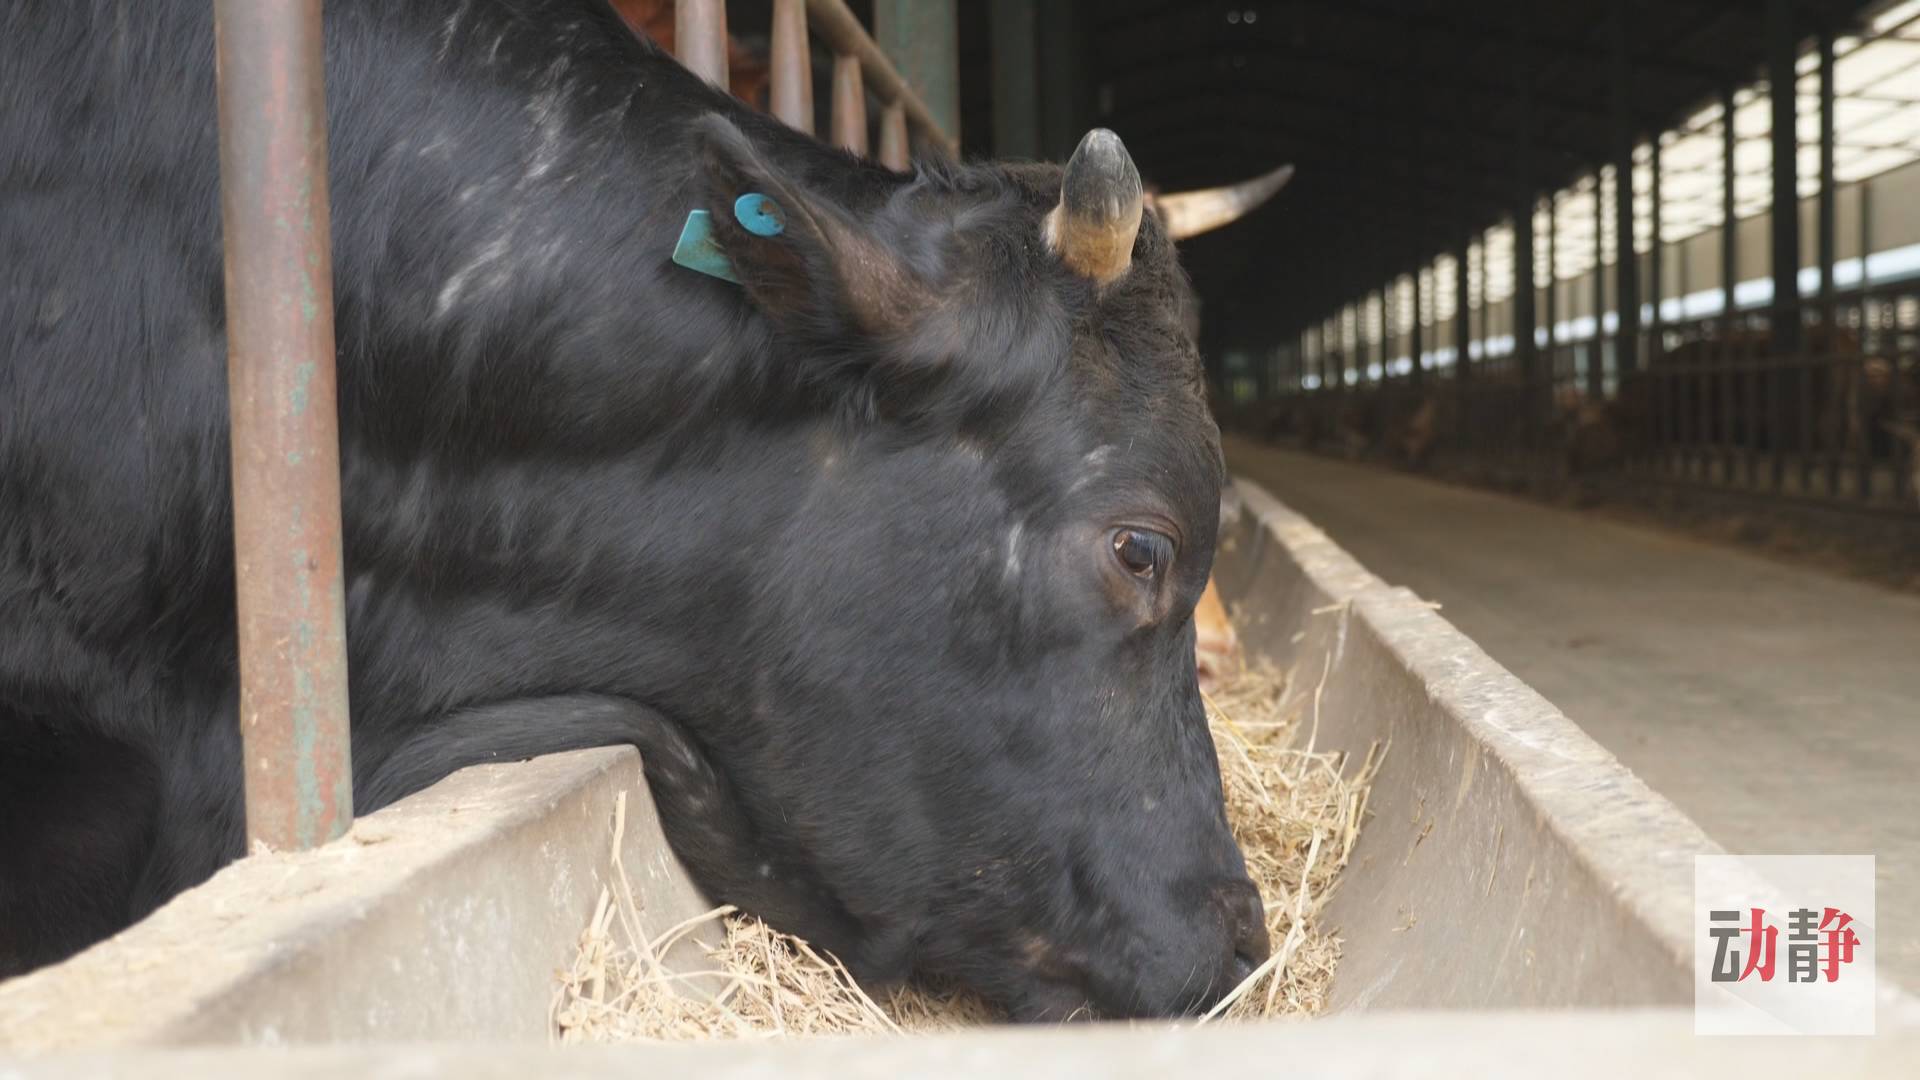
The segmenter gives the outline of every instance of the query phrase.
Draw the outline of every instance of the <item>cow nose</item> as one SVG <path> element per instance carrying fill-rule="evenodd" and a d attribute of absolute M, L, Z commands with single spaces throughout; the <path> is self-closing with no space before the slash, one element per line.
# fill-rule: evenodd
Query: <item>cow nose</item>
<path fill-rule="evenodd" d="M 1236 986 L 1270 957 L 1270 941 L 1266 926 L 1264 906 L 1257 890 L 1250 881 L 1242 878 L 1222 882 L 1214 891 L 1214 896 L 1221 909 L 1234 951 L 1233 973 Z"/>

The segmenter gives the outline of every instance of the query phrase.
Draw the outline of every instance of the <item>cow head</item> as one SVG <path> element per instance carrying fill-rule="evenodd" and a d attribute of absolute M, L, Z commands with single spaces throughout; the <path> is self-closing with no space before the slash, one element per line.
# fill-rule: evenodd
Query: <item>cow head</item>
<path fill-rule="evenodd" d="M 822 911 L 788 911 L 792 926 L 854 929 L 828 942 L 867 979 L 920 974 L 957 979 L 1027 1017 L 1174 1015 L 1206 1006 L 1267 954 L 1261 905 L 1225 821 L 1219 771 L 1195 680 L 1193 615 L 1213 558 L 1223 463 L 1194 345 L 1180 324 L 1186 282 L 1121 140 L 1103 129 L 1088 134 L 1066 166 L 930 165 L 907 177 L 841 160 L 840 171 L 784 166 L 731 122 L 709 116 L 695 135 L 715 237 L 773 338 L 772 361 L 795 374 L 817 405 L 790 483 L 801 492 L 776 544 L 753 565 L 750 670 L 740 674 L 754 719 L 717 750 L 748 812 L 791 858 L 707 887 L 752 909 L 762 896 L 754 875 L 806 877 Z M 773 199 L 782 228 L 771 236 L 741 226 L 730 211 L 747 192 Z"/>

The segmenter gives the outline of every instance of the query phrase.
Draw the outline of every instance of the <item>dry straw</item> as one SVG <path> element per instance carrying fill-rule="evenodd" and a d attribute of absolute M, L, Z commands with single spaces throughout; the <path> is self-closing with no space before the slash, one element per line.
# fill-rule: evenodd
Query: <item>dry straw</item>
<path fill-rule="evenodd" d="M 834 958 L 727 906 L 660 933 L 646 934 L 621 856 L 625 816 L 624 795 L 617 809 L 610 878 L 570 969 L 561 973 L 551 1008 L 552 1030 L 561 1042 L 662 1041 L 820 1034 L 908 1034 L 991 1023 L 996 1011 L 969 995 L 918 988 L 898 991 L 877 1002 L 860 988 Z M 1339 940 L 1317 926 L 1317 917 L 1352 849 L 1365 814 L 1368 788 L 1383 754 L 1378 746 L 1350 771 L 1344 755 L 1290 745 L 1303 718 L 1317 736 L 1321 681 L 1310 693 L 1288 694 L 1287 679 L 1267 667 L 1241 672 L 1207 700 L 1210 723 L 1220 758 L 1229 820 L 1265 902 L 1273 950 L 1271 958 L 1199 1022 L 1313 1014 L 1323 1008 L 1340 949 Z M 698 971 L 669 971 L 662 958 L 698 924 L 721 920 L 725 943 L 710 953 L 710 966 Z"/>

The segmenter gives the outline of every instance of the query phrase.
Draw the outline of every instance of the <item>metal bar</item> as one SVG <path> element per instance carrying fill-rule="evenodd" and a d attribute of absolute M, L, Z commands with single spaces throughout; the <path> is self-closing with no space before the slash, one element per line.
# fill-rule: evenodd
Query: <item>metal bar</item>
<path fill-rule="evenodd" d="M 805 0 L 810 22 L 821 39 L 837 56 L 854 58 L 867 83 L 881 101 L 899 101 L 905 108 L 909 120 L 921 131 L 923 139 L 939 145 L 951 155 L 959 156 L 957 133 L 945 130 L 862 26 L 843 0 Z M 841 78 L 837 61 L 835 74 L 836 102 Z M 835 143 L 846 146 L 838 136 L 836 127 Z"/>
<path fill-rule="evenodd" d="M 345 832 L 352 816 L 340 515 L 340 484 L 320 0 L 214 0 L 231 437 L 240 700 L 248 839 L 283 851 L 317 846 Z"/>
<path fill-rule="evenodd" d="M 770 41 L 770 104 L 772 113 L 789 126 L 808 134 L 815 132 L 815 114 L 813 92 L 813 74 L 804 0 L 774 0 Z"/>
<path fill-rule="evenodd" d="M 910 163 L 910 150 L 907 119 L 903 106 L 896 102 L 883 107 L 880 120 L 878 159 L 884 165 L 897 171 L 907 169 Z"/>
<path fill-rule="evenodd" d="M 868 148 L 868 127 L 862 65 L 858 57 L 842 53 L 835 58 L 832 80 L 831 136 L 834 144 L 853 153 L 865 156 Z"/>
<path fill-rule="evenodd" d="M 724 90 L 728 89 L 727 35 L 725 0 L 676 0 L 674 12 L 675 22 L 675 52 L 682 65 L 706 81 Z"/>
<path fill-rule="evenodd" d="M 1635 238 L 1634 166 L 1633 157 L 1634 134 L 1629 97 L 1632 92 L 1632 64 L 1627 23 L 1626 0 L 1612 0 L 1609 18 L 1612 42 L 1610 50 L 1610 112 L 1615 171 L 1616 294 L 1617 326 L 1615 336 L 1615 369 L 1622 382 L 1637 370 L 1640 326 L 1640 296 Z"/>

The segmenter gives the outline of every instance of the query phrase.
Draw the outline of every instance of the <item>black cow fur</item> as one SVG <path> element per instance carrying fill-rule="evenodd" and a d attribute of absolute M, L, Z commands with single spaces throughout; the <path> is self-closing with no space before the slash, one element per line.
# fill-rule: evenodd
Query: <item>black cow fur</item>
<path fill-rule="evenodd" d="M 1177 1014 L 1212 1002 L 1266 943 L 1232 838 L 1194 676 L 1191 610 L 1210 572 L 1222 463 L 1180 306 L 1188 291 L 1168 240 L 1150 218 L 1125 276 L 1103 289 L 1068 272 L 1042 241 L 1041 217 L 1059 198 L 1059 167 L 926 162 L 900 175 L 797 134 L 702 85 L 591 0 L 329 0 L 327 79 L 355 801 L 364 814 L 467 765 L 606 744 L 638 745 L 673 846 L 707 892 L 811 938 L 875 982 L 921 974 L 959 980 L 1026 1017 Z M 211 3 L 201 0 L 12 0 L 0 5 L 0 949 L 0 975 L 57 960 L 125 926 L 243 852 Z M 668 258 L 689 209 L 710 208 L 745 288 L 673 266 Z M 789 216 L 787 233 L 763 240 L 732 224 L 732 198 L 749 189 L 773 196 Z M 1137 577 L 1115 559 L 1116 529 L 1171 538 L 1166 564 Z"/>

